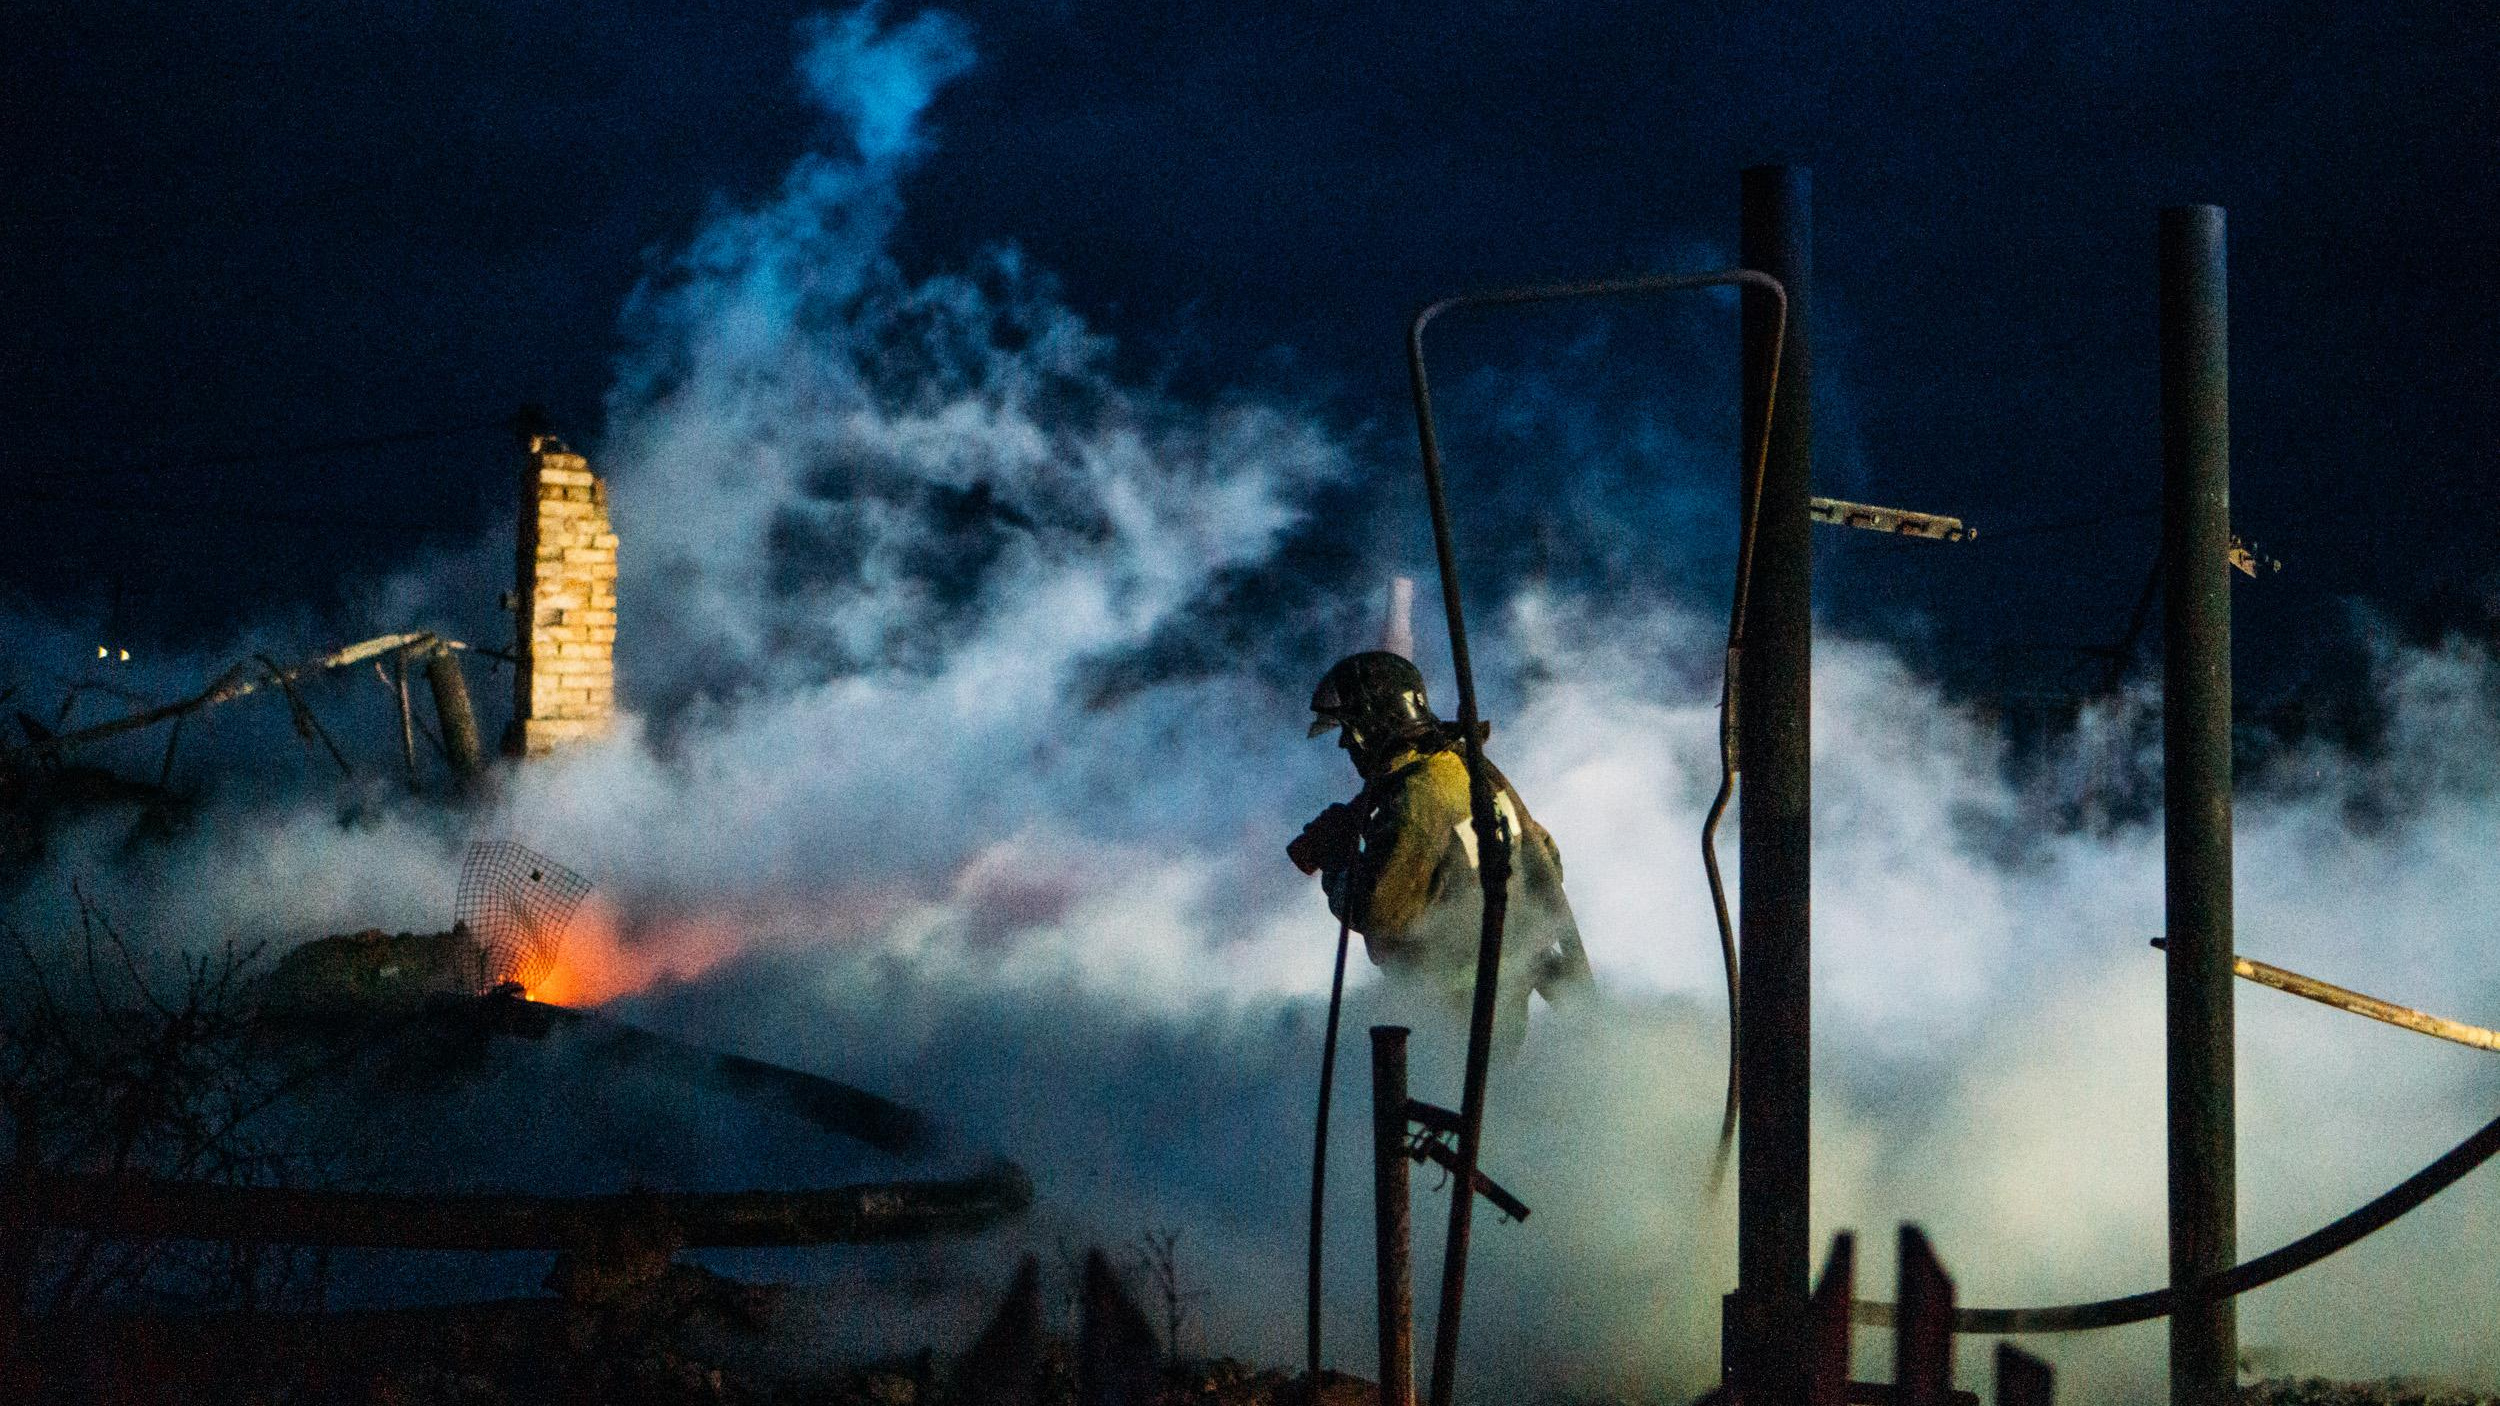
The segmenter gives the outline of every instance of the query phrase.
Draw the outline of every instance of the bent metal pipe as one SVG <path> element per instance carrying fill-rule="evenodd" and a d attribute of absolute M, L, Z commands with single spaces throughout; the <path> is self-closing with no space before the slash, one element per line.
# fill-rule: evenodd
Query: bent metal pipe
<path fill-rule="evenodd" d="M 2227 1300 L 2302 1270 L 2403 1217 L 2500 1152 L 2500 1118 L 2495 1118 L 2442 1156 L 2374 1200 L 2302 1238 L 2205 1280 L 2197 1289 L 2201 1301 Z M 1983 1334 L 2056 1333 L 2108 1328 L 2165 1317 L 2173 1311 L 2177 1291 L 2167 1288 L 2110 1299 L 2062 1305 L 2006 1309 L 1956 1308 L 1954 1332 Z M 1859 1299 L 1852 1304 L 1852 1320 L 1862 1325 L 1880 1326 L 1892 1323 L 1895 1305 Z"/>
<path fill-rule="evenodd" d="M 1498 822 L 1481 744 L 1478 706 L 1463 618 L 1461 590 L 1424 352 L 1424 332 L 1437 317 L 1453 310 L 1695 290 L 1717 286 L 1749 286 L 1772 297 L 1777 308 L 1753 482 L 1748 488 L 1731 625 L 1730 658 L 1736 657 L 1744 619 L 1760 478 L 1767 451 L 1778 373 L 1778 348 L 1784 344 L 1788 301 L 1784 287 L 1767 273 L 1739 268 L 1692 275 L 1671 275 L 1523 287 L 1454 297 L 1429 304 L 1414 317 L 1408 336 L 1408 359 L 1422 461 L 1459 700 L 1459 731 L 1470 784 L 1471 818 L 1481 862 L 1484 898 L 1458 1139 L 1458 1167 L 1454 1176 L 1429 1395 L 1432 1406 L 1448 1406 L 1453 1398 L 1495 995 L 1507 902 L 1508 850 Z"/>

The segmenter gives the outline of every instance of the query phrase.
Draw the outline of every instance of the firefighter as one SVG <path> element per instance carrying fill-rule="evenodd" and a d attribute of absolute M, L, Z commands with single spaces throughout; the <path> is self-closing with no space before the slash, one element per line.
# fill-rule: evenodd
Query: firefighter
<path fill-rule="evenodd" d="M 1332 912 L 1363 935 L 1370 959 L 1392 977 L 1431 988 L 1465 1019 L 1471 1008 L 1482 919 L 1482 885 L 1466 768 L 1457 729 L 1433 716 L 1419 669 L 1395 652 L 1373 651 L 1348 656 L 1329 669 L 1313 695 L 1311 737 L 1333 729 L 1364 783 L 1354 800 L 1328 806 L 1287 849 L 1301 871 L 1320 875 Z M 1560 851 L 1505 778 L 1493 770 L 1496 818 L 1509 840 L 1512 860 L 1496 1012 L 1497 1046 L 1512 1048 L 1523 1034 L 1531 989 L 1554 1002 L 1591 989 L 1590 969 L 1564 890 Z"/>

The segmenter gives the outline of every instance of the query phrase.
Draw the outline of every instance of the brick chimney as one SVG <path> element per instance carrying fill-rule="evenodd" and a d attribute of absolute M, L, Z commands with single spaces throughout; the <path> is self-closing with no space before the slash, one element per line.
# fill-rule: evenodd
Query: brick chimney
<path fill-rule="evenodd" d="M 604 482 L 590 472 L 586 460 L 551 434 L 530 434 L 526 441 L 528 460 L 522 483 L 517 552 L 515 709 L 503 750 L 515 756 L 540 756 L 578 740 L 603 734 L 611 723 L 614 704 L 613 655 L 616 626 L 617 538 L 608 519 Z"/>

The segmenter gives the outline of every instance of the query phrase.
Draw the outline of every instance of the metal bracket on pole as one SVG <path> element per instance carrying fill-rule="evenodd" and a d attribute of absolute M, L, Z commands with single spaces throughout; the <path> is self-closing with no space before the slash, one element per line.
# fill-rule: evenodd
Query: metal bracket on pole
<path fill-rule="evenodd" d="M 2232 533 L 2224 556 L 2230 565 L 2252 579 L 2258 578 L 2263 573 L 2280 573 L 2283 563 L 2267 554 L 2261 545 Z"/>
<path fill-rule="evenodd" d="M 1522 1222 L 1531 1214 L 1526 1204 L 1486 1175 L 1480 1168 L 1465 1168 L 1455 1143 L 1463 1124 L 1459 1113 L 1409 1097 L 1405 1106 L 1407 1121 L 1413 1127 L 1406 1144 L 1408 1158 L 1419 1164 L 1429 1161 L 1451 1175 L 1467 1174 L 1472 1189 L 1513 1222 Z"/>
<path fill-rule="evenodd" d="M 1873 506 L 1818 496 L 1808 499 L 1808 516 L 1815 522 L 1905 536 L 1957 543 L 1976 539 L 1979 533 L 1958 518 L 1916 511 Z"/>

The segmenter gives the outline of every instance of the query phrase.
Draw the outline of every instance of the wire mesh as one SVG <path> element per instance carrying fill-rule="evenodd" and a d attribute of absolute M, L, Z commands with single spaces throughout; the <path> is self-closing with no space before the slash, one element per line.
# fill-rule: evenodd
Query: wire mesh
<path fill-rule="evenodd" d="M 454 920 L 480 948 L 480 995 L 515 981 L 526 991 L 538 986 L 551 971 L 576 908 L 592 887 L 588 879 L 516 842 L 473 842 L 463 860 Z"/>

